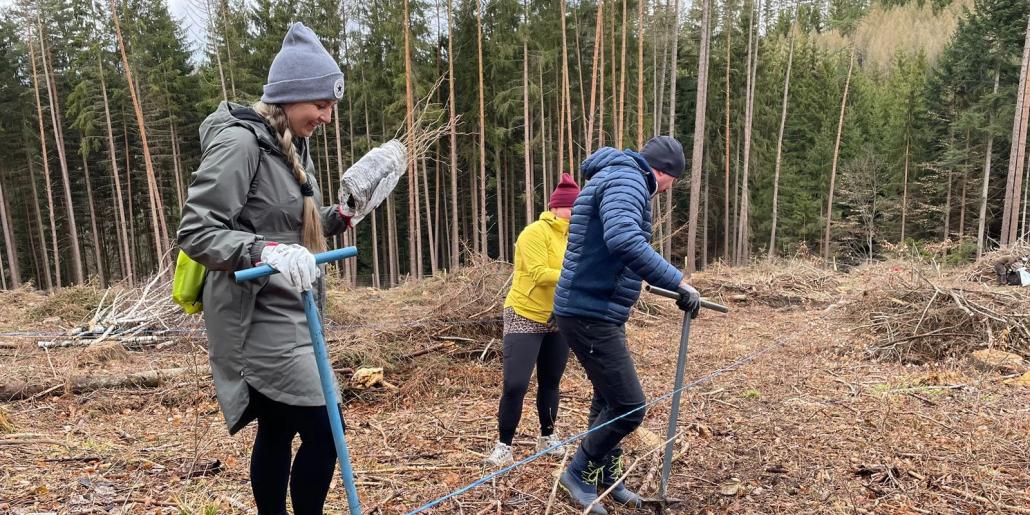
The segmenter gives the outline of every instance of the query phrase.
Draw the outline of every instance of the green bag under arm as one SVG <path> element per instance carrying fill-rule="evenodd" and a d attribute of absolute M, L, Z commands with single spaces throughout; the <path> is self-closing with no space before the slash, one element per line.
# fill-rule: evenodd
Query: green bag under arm
<path fill-rule="evenodd" d="M 206 267 L 190 258 L 186 253 L 180 250 L 177 259 L 172 288 L 172 299 L 177 304 L 188 314 L 200 313 L 203 309 L 201 297 L 207 271 Z"/>

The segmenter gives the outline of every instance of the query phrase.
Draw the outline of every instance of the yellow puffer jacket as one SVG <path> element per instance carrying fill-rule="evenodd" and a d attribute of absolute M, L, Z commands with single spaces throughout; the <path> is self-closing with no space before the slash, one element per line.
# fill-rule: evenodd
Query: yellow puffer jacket
<path fill-rule="evenodd" d="M 559 279 L 569 234 L 569 221 L 558 218 L 549 211 L 544 211 L 537 221 L 527 226 L 520 234 L 515 245 L 514 275 L 511 289 L 507 295 L 504 308 L 513 308 L 518 315 L 540 323 L 547 323 L 552 313 L 555 288 Z"/>

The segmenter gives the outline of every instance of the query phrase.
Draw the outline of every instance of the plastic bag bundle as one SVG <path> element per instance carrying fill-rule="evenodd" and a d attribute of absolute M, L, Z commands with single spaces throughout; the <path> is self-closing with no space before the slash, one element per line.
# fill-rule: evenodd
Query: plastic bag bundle
<path fill-rule="evenodd" d="M 407 170 L 407 150 L 404 144 L 397 140 L 392 140 L 371 150 L 344 172 L 339 193 L 339 201 L 344 213 L 351 217 L 351 222 L 354 226 L 379 205 L 390 194 Z"/>

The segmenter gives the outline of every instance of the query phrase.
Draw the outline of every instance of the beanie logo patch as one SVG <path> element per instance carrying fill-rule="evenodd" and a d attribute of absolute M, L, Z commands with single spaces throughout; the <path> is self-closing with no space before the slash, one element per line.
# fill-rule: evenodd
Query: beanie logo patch
<path fill-rule="evenodd" d="M 335 82 L 334 87 L 334 92 L 335 98 L 340 99 L 343 97 L 344 89 L 344 82 L 342 77 Z"/>

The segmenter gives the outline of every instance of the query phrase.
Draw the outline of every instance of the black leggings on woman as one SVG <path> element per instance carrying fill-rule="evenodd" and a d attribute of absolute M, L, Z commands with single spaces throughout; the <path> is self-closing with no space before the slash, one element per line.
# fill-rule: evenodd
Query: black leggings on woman
<path fill-rule="evenodd" d="M 335 446 L 325 406 L 293 406 L 272 400 L 250 387 L 251 407 L 257 415 L 258 424 L 257 433 L 252 453 L 250 471 L 253 492 L 259 515 L 285 515 L 287 486 L 290 490 L 294 514 L 299 515 L 321 515 L 336 464 Z M 301 438 L 301 444 L 291 466 L 292 442 L 297 433 Z"/>
<path fill-rule="evenodd" d="M 569 348 L 558 332 L 536 334 L 524 333 L 512 333 L 504 335 L 503 362 L 503 391 L 500 401 L 498 417 L 499 423 L 499 440 L 511 446 L 522 412 L 523 400 L 528 390 L 530 378 L 535 364 L 538 386 L 536 402 L 542 436 L 552 435 L 559 404 L 559 384 L 568 360 Z"/>

